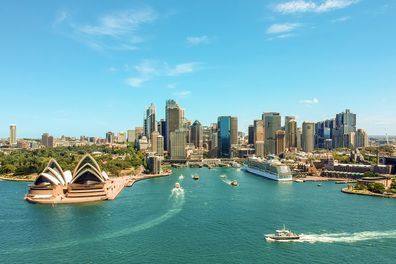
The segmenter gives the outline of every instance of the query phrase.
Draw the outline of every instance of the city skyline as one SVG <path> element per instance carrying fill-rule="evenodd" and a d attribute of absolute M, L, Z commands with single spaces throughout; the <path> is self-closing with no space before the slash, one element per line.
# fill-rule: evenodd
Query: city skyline
<path fill-rule="evenodd" d="M 9 137 L 9 124 L 17 124 L 17 138 L 29 137 L 38 138 L 45 132 L 55 136 L 74 136 L 87 135 L 103 137 L 108 130 L 116 132 L 142 126 L 143 113 L 152 102 L 156 106 L 157 120 L 165 117 L 165 101 L 173 97 L 186 111 L 186 117 L 193 122 L 198 119 L 202 125 L 216 124 L 218 116 L 237 116 L 239 130 L 247 132 L 249 126 L 265 112 L 279 112 L 284 117 L 290 115 L 296 116 L 300 128 L 304 121 L 320 121 L 333 117 L 339 112 L 350 109 L 359 116 L 357 127 L 366 129 L 369 135 L 396 135 L 396 120 L 392 117 L 396 110 L 393 99 L 396 95 L 395 54 L 396 37 L 391 33 L 395 23 L 396 4 L 388 1 L 301 1 L 252 1 L 248 6 L 241 1 L 228 5 L 226 1 L 191 3 L 173 1 L 165 4 L 152 1 L 135 1 L 103 2 L 92 7 L 89 3 L 49 1 L 43 7 L 28 1 L 23 9 L 18 3 L 6 1 L 0 13 L 3 21 L 0 26 L 4 36 L 0 51 L 0 83 L 5 100 L 0 105 L 0 139 Z M 316 3 L 311 5 L 291 5 L 297 2 Z"/>

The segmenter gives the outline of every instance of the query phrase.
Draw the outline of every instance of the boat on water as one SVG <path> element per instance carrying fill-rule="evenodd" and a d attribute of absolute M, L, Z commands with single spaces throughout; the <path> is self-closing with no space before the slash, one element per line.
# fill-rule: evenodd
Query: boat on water
<path fill-rule="evenodd" d="M 235 180 L 234 180 L 230 182 L 230 185 L 234 187 L 238 186 L 238 182 Z"/>
<path fill-rule="evenodd" d="M 242 166 L 240 164 L 234 161 L 231 163 L 231 166 L 234 168 L 239 168 Z"/>
<path fill-rule="evenodd" d="M 253 174 L 267 178 L 272 180 L 285 182 L 292 181 L 292 174 L 289 166 L 281 163 L 278 158 L 263 159 L 256 157 L 249 157 L 245 162 L 243 166 L 244 170 Z"/>
<path fill-rule="evenodd" d="M 176 182 L 175 185 L 175 189 L 180 189 L 181 187 L 179 182 Z"/>
<path fill-rule="evenodd" d="M 281 230 L 276 230 L 276 233 L 274 234 L 265 235 L 265 239 L 268 241 L 285 242 L 291 241 L 295 241 L 300 239 L 300 235 L 296 234 L 289 230 L 284 226 Z"/>
<path fill-rule="evenodd" d="M 296 179 L 295 182 L 302 183 L 304 183 L 304 180 L 300 179 Z"/>
<path fill-rule="evenodd" d="M 194 174 L 193 176 L 192 174 L 192 179 L 197 180 L 199 180 L 199 175 L 198 174 Z"/>

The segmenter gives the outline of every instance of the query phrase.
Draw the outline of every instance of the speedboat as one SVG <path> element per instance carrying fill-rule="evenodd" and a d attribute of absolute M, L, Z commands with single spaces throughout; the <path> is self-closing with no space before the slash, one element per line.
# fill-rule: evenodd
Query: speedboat
<path fill-rule="evenodd" d="M 296 179 L 295 182 L 302 183 L 304 183 L 304 180 L 300 179 Z"/>
<path fill-rule="evenodd" d="M 300 235 L 296 234 L 289 230 L 285 228 L 285 226 L 280 230 L 276 230 L 276 233 L 274 234 L 265 235 L 265 239 L 268 241 L 286 242 L 291 241 L 299 240 L 300 239 Z"/>
<path fill-rule="evenodd" d="M 195 180 L 199 180 L 199 175 L 197 174 L 195 174 L 191 177 Z"/>
<path fill-rule="evenodd" d="M 181 187 L 179 183 L 177 181 L 175 184 L 175 189 L 180 189 Z"/>
<path fill-rule="evenodd" d="M 235 180 L 234 180 L 230 182 L 230 185 L 235 187 L 238 186 L 238 182 Z"/>

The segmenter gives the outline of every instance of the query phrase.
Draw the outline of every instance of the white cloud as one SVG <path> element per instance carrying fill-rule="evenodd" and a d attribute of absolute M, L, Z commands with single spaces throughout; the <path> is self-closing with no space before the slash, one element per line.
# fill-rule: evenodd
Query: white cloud
<path fill-rule="evenodd" d="M 274 34 L 287 33 L 292 31 L 299 27 L 301 27 L 301 24 L 299 23 L 285 23 L 281 24 L 274 24 L 269 27 L 266 31 L 267 34 Z"/>
<path fill-rule="evenodd" d="M 295 13 L 313 12 L 318 13 L 322 13 L 345 8 L 357 3 L 360 0 L 326 0 L 319 3 L 313 1 L 301 0 L 293 0 L 287 2 L 281 3 L 275 6 L 274 9 L 275 11 L 286 14 Z"/>
<path fill-rule="evenodd" d="M 185 90 L 186 91 L 181 91 L 174 93 L 174 95 L 182 98 L 189 96 L 191 93 L 191 91 Z"/>
<path fill-rule="evenodd" d="M 313 99 L 308 99 L 302 100 L 299 102 L 306 105 L 310 105 L 308 106 L 312 105 L 319 104 L 319 99 L 315 98 L 311 98 Z"/>
<path fill-rule="evenodd" d="M 53 26 L 55 26 L 61 23 L 66 20 L 69 16 L 68 12 L 64 11 L 59 11 L 56 15 L 55 19 L 53 23 Z"/>
<path fill-rule="evenodd" d="M 141 9 L 127 10 L 105 14 L 97 19 L 97 22 L 93 23 L 76 23 L 72 21 L 72 16 L 68 13 L 64 11 L 58 13 L 53 24 L 54 27 L 67 19 L 68 20 L 67 27 L 64 27 L 63 30 L 72 30 L 67 35 L 74 39 L 95 50 L 101 51 L 105 50 L 126 51 L 137 50 L 142 42 L 146 41 L 146 37 L 142 35 L 141 30 L 143 26 L 153 22 L 159 17 L 153 9 L 147 7 Z"/>
<path fill-rule="evenodd" d="M 172 77 L 179 76 L 185 74 L 192 73 L 199 69 L 199 66 L 203 64 L 200 62 L 189 62 L 185 63 L 177 64 L 173 66 L 169 66 L 167 62 L 158 62 L 146 60 L 134 66 L 133 68 L 136 73 L 134 77 L 127 79 L 126 83 L 133 87 L 140 87 L 143 83 L 151 80 L 157 77 Z M 166 87 L 171 89 L 175 88 L 175 84 L 171 84 Z"/>
<path fill-rule="evenodd" d="M 332 23 L 339 23 L 347 21 L 350 19 L 350 16 L 343 16 L 345 17 L 341 17 L 336 19 L 331 20 Z"/>
<path fill-rule="evenodd" d="M 188 62 L 190 63 L 186 63 L 178 64 L 171 68 L 167 69 L 167 75 L 172 76 L 177 76 L 182 74 L 191 73 L 197 70 L 197 69 L 201 63 L 197 62 Z"/>
<path fill-rule="evenodd" d="M 79 31 L 86 34 L 92 35 L 117 37 L 126 35 L 137 31 L 141 25 L 146 24 L 153 21 L 157 19 L 157 14 L 150 8 L 146 8 L 141 10 L 129 10 L 121 12 L 111 14 L 103 16 L 99 18 L 99 22 L 95 25 L 85 25 L 78 27 Z"/>
<path fill-rule="evenodd" d="M 209 38 L 205 35 L 201 36 L 195 36 L 187 37 L 187 42 L 190 46 L 194 46 L 204 44 L 208 44 L 209 42 Z"/>
<path fill-rule="evenodd" d="M 126 83 L 130 86 L 137 88 L 137 87 L 141 87 L 144 82 L 148 81 L 148 79 L 142 78 L 132 77 L 134 78 L 130 78 L 126 80 Z"/>

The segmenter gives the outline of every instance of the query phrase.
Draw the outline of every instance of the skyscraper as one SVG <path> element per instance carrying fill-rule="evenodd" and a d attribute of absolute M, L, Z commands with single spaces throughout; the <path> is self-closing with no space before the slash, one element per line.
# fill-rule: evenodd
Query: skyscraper
<path fill-rule="evenodd" d="M 249 125 L 248 130 L 248 144 L 253 145 L 254 143 L 254 139 L 255 137 L 254 132 L 255 128 L 254 130 L 254 125 Z"/>
<path fill-rule="evenodd" d="M 290 127 L 289 128 L 290 122 L 291 120 L 295 120 L 296 118 L 293 116 L 285 116 L 285 125 L 284 125 L 286 137 L 285 135 L 285 145 L 288 149 L 289 147 L 289 137 L 286 135 L 289 135 Z"/>
<path fill-rule="evenodd" d="M 159 132 L 157 131 L 153 131 L 152 133 L 151 131 L 150 147 L 151 145 L 150 149 L 152 152 L 156 152 L 157 154 L 157 149 L 158 145 L 157 147 L 158 142 L 157 141 L 157 137 L 160 136 Z"/>
<path fill-rule="evenodd" d="M 363 148 L 368 147 L 369 141 L 367 132 L 363 129 L 358 129 L 356 133 L 355 147 L 358 148 Z"/>
<path fill-rule="evenodd" d="M 157 129 L 156 112 L 154 104 L 152 103 L 146 111 L 145 115 L 144 124 L 144 132 L 148 139 L 149 138 L 150 140 L 151 136 L 151 133 L 158 130 Z"/>
<path fill-rule="evenodd" d="M 167 100 L 166 105 L 165 114 L 166 112 L 166 126 L 165 145 L 165 149 L 169 151 L 170 151 L 170 134 L 171 132 L 175 132 L 176 130 L 181 128 L 182 122 L 184 118 L 184 112 L 174 100 Z"/>
<path fill-rule="evenodd" d="M 48 147 L 48 142 L 49 134 L 47 133 L 43 133 L 41 139 L 41 144 L 46 147 Z"/>
<path fill-rule="evenodd" d="M 232 117 L 230 118 L 231 130 L 231 145 L 235 145 L 238 144 L 238 118 L 236 117 Z"/>
<path fill-rule="evenodd" d="M 287 137 L 287 143 L 286 147 L 289 149 L 297 148 L 297 121 L 294 119 L 290 119 L 287 126 L 286 139 Z"/>
<path fill-rule="evenodd" d="M 263 114 L 262 118 L 264 122 L 265 136 L 265 150 L 266 154 L 274 154 L 275 152 L 275 135 L 276 131 L 281 129 L 281 117 L 279 113 L 271 112 L 267 113 L 263 113 Z"/>
<path fill-rule="evenodd" d="M 285 138 L 286 132 L 282 130 L 277 130 L 275 136 L 276 137 L 275 144 L 275 153 L 276 155 L 280 155 L 280 154 L 285 152 Z"/>
<path fill-rule="evenodd" d="M 177 129 L 174 131 L 170 132 L 170 155 L 172 160 L 182 160 L 186 159 L 186 150 L 187 140 L 188 131 L 187 131 L 183 129 Z"/>
<path fill-rule="evenodd" d="M 302 126 L 302 148 L 304 152 L 311 152 L 314 150 L 315 136 L 315 123 L 311 122 L 304 122 Z"/>
<path fill-rule="evenodd" d="M 115 143 L 114 142 L 114 133 L 110 131 L 106 133 L 106 143 L 111 144 Z"/>
<path fill-rule="evenodd" d="M 157 155 L 162 156 L 164 155 L 164 137 L 162 135 L 158 135 L 156 138 L 157 145 L 157 149 L 156 151 Z"/>
<path fill-rule="evenodd" d="M 345 142 L 351 137 L 345 136 L 347 135 L 356 132 L 356 114 L 351 113 L 349 109 L 346 109 L 346 111 L 338 114 L 336 115 L 335 124 L 335 128 L 333 131 L 332 136 L 334 148 L 342 148 L 349 147 L 349 142 Z"/>
<path fill-rule="evenodd" d="M 136 130 L 127 130 L 127 141 L 130 143 L 134 143 L 136 138 L 135 131 Z"/>
<path fill-rule="evenodd" d="M 218 119 L 218 156 L 221 158 L 231 158 L 231 116 L 219 116 Z"/>
<path fill-rule="evenodd" d="M 11 125 L 10 126 L 10 130 L 9 143 L 12 147 L 13 146 L 17 145 L 17 139 L 16 130 L 16 126 L 17 125 L 13 124 Z"/>
<path fill-rule="evenodd" d="M 203 146 L 203 129 L 201 123 L 197 120 L 192 124 L 191 129 L 191 143 L 193 143 L 196 149 L 197 148 L 202 148 Z"/>
<path fill-rule="evenodd" d="M 124 132 L 119 132 L 117 135 L 117 143 L 122 144 L 126 143 L 126 133 Z"/>

